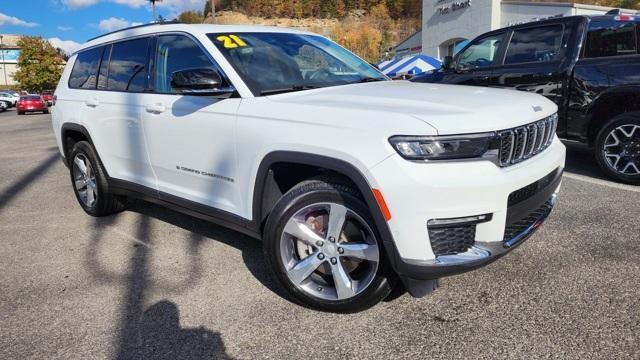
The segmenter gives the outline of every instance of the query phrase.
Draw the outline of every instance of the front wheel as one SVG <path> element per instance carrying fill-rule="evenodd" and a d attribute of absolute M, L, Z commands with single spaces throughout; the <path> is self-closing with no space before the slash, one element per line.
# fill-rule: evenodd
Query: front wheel
<path fill-rule="evenodd" d="M 319 310 L 335 312 L 357 312 L 371 307 L 386 297 L 391 290 L 394 277 L 386 260 L 383 247 L 368 209 L 355 190 L 346 185 L 322 180 L 311 180 L 296 185 L 279 200 L 269 217 L 265 228 L 264 245 L 265 255 L 276 277 L 292 297 L 305 305 Z"/>
<path fill-rule="evenodd" d="M 640 185 L 640 113 L 626 113 L 618 116 L 614 118 L 601 129 L 596 139 L 596 157 L 601 168 L 609 177 L 622 182 L 636 185 Z"/>

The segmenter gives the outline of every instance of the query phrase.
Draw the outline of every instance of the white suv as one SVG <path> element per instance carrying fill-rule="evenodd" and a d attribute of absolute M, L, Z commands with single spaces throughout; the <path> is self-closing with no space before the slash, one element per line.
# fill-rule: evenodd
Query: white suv
<path fill-rule="evenodd" d="M 88 215 L 105 216 L 123 209 L 126 197 L 140 197 L 228 227 L 263 240 L 265 255 L 271 269 L 291 296 L 307 306 L 328 311 L 349 312 L 365 309 L 385 298 L 394 286 L 404 286 L 413 296 L 423 296 L 437 287 L 437 279 L 484 266 L 519 245 L 540 226 L 554 205 L 564 165 L 565 148 L 555 135 L 557 106 L 539 95 L 512 91 L 391 81 L 363 60 L 329 40 L 313 33 L 268 27 L 158 24 L 126 29 L 89 41 L 70 58 L 57 89 L 52 121 L 61 154 L 67 164 L 78 201 Z"/>

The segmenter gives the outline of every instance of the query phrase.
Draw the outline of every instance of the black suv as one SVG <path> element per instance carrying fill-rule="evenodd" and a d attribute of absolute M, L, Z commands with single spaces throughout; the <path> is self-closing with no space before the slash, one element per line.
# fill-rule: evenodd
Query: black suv
<path fill-rule="evenodd" d="M 544 95 L 556 103 L 559 108 L 558 137 L 587 144 L 593 149 L 600 167 L 611 177 L 626 183 L 640 184 L 640 58 L 639 51 L 640 16 L 622 15 L 606 15 L 602 16 L 572 16 L 522 24 L 489 32 L 474 39 L 453 58 L 445 57 L 442 69 L 416 77 L 412 81 L 498 87 L 529 91 Z"/>

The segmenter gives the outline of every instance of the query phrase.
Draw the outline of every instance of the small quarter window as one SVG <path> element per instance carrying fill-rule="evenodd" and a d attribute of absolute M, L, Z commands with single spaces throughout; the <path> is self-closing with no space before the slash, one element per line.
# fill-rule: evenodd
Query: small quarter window
<path fill-rule="evenodd" d="M 79 89 L 95 89 L 97 81 L 98 66 L 99 66 L 103 51 L 102 47 L 95 48 L 84 51 L 78 54 L 71 73 L 69 81 L 69 87 Z"/>
<path fill-rule="evenodd" d="M 107 90 L 140 92 L 145 90 L 147 77 L 146 62 L 149 38 L 143 38 L 120 42 L 113 44 L 108 70 Z"/>
<path fill-rule="evenodd" d="M 511 64 L 535 62 L 546 62 L 560 59 L 560 54 L 562 42 L 563 26 L 559 24 L 554 25 L 514 30 L 511 40 L 508 47 L 505 59 L 505 64 Z"/>

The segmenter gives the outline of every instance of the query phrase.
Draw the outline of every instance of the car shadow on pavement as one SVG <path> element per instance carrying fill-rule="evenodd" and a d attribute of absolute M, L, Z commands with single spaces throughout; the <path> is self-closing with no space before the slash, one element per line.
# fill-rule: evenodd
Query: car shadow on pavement
<path fill-rule="evenodd" d="M 53 152 L 37 166 L 21 177 L 13 183 L 4 191 L 0 195 L 0 212 L 23 191 L 33 183 L 41 178 L 58 160 L 59 156 L 57 152 Z"/>
<path fill-rule="evenodd" d="M 612 180 L 606 176 L 599 167 L 592 150 L 581 144 L 568 143 L 565 143 L 567 149 L 565 171 L 572 173 L 602 180 Z"/>
<path fill-rule="evenodd" d="M 127 210 L 136 212 L 143 215 L 155 218 L 159 220 L 181 228 L 201 237 L 202 239 L 216 241 L 235 248 L 241 251 L 243 260 L 247 268 L 256 279 L 264 286 L 285 300 L 291 301 L 283 289 L 272 276 L 269 275 L 269 271 L 265 262 L 261 242 L 246 235 L 164 207 L 141 200 L 133 200 L 129 205 Z"/>
<path fill-rule="evenodd" d="M 116 223 L 118 215 L 95 219 L 93 234 L 88 247 L 85 262 L 91 275 L 99 282 L 124 286 L 124 295 L 120 303 L 121 307 L 114 347 L 114 358 L 122 359 L 232 359 L 226 353 L 225 346 L 220 334 L 204 327 L 192 328 L 181 328 L 180 323 L 179 311 L 176 304 L 166 299 L 159 301 L 145 309 L 145 302 L 151 288 L 158 288 L 164 292 L 178 292 L 195 283 L 200 276 L 198 251 L 199 243 L 198 236 L 192 236 L 189 251 L 197 265 L 191 268 L 187 277 L 180 285 L 152 284 L 149 262 L 152 253 L 151 216 L 140 215 L 136 233 L 131 235 L 135 240 L 126 272 L 122 274 L 111 272 L 100 264 L 98 250 L 108 228 Z"/>

